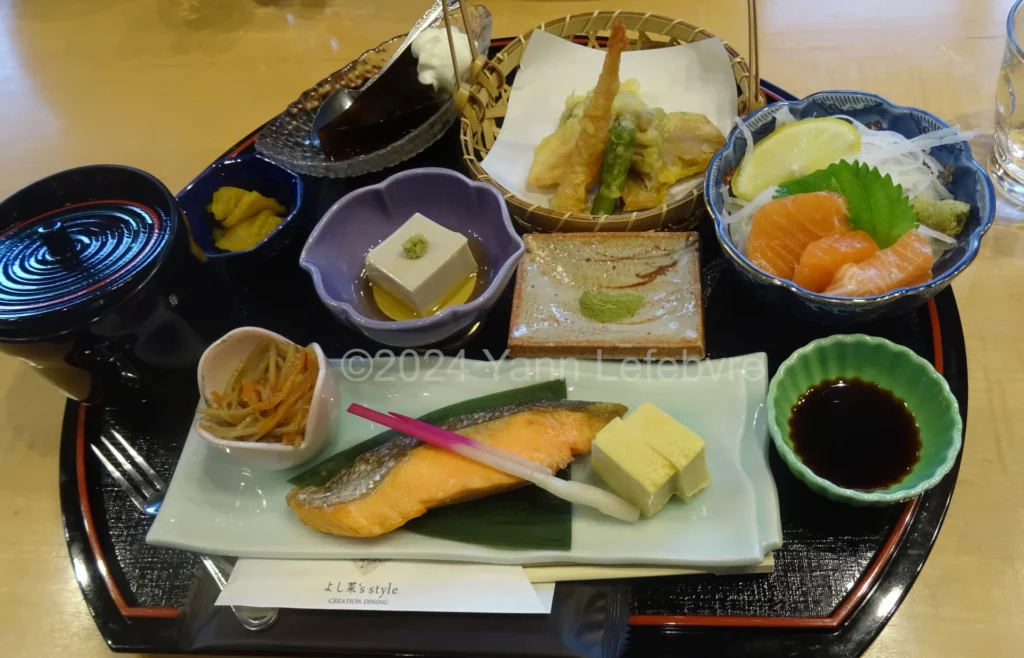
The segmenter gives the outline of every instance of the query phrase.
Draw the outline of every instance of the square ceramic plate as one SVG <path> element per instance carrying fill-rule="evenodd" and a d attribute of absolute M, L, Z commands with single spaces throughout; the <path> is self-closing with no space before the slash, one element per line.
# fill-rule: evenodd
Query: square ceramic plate
<path fill-rule="evenodd" d="M 189 435 L 162 508 L 147 537 L 147 543 L 211 554 L 266 558 L 443 560 L 513 564 L 546 564 L 559 563 L 681 565 L 705 568 L 755 565 L 782 542 L 778 497 L 769 467 L 765 404 L 767 367 L 764 353 L 728 359 L 683 363 L 653 363 L 512 359 L 489 361 L 442 359 L 354 359 L 332 362 L 342 406 L 354 402 L 415 416 L 465 399 L 559 377 L 567 379 L 570 399 L 620 402 L 632 409 L 649 400 L 704 437 L 712 484 L 688 505 L 674 499 L 657 515 L 630 526 L 588 508 L 574 507 L 571 551 L 502 550 L 421 536 L 400 529 L 375 539 L 342 538 L 319 533 L 303 525 L 285 503 L 289 477 L 302 470 L 267 472 L 246 467 L 208 446 L 194 431 Z M 381 432 L 384 428 L 343 412 L 322 458 Z M 599 484 L 589 467 L 589 458 L 581 457 L 572 465 L 572 479 Z"/>
<path fill-rule="evenodd" d="M 546 357 L 690 359 L 705 357 L 699 262 L 699 239 L 697 233 L 635 233 L 603 232 L 583 233 L 530 234 L 525 236 L 526 253 L 518 269 L 508 343 L 511 355 L 526 357 Z M 639 295 L 643 303 L 634 316 L 611 322 L 597 322 L 582 314 L 580 300 L 586 291 Z"/>

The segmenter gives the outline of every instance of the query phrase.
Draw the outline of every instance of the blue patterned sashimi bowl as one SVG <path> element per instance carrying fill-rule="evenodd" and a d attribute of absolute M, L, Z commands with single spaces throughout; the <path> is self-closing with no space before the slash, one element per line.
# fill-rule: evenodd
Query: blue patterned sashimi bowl
<path fill-rule="evenodd" d="M 875 297 L 849 298 L 832 296 L 810 292 L 786 280 L 765 273 L 752 264 L 733 242 L 724 219 L 724 195 L 728 177 L 735 170 L 746 151 L 746 138 L 738 127 L 732 130 L 724 146 L 712 159 L 707 170 L 704 187 L 706 205 L 715 225 L 716 236 L 727 259 L 742 277 L 766 303 L 785 305 L 806 319 L 832 324 L 868 321 L 879 317 L 902 314 L 924 303 L 946 288 L 977 256 L 982 238 L 993 222 L 995 207 L 993 186 L 985 170 L 972 156 L 970 148 L 965 142 L 932 148 L 931 154 L 950 174 L 944 186 L 959 200 L 971 204 L 970 218 L 955 247 L 943 253 L 934 266 L 932 280 L 924 284 L 902 288 Z M 824 91 L 797 101 L 774 103 L 742 120 L 751 133 L 755 144 L 775 130 L 775 116 L 783 108 L 787 108 L 795 119 L 845 115 L 873 128 L 898 132 L 908 138 L 949 127 L 946 122 L 923 110 L 897 105 L 878 95 L 855 91 Z"/>

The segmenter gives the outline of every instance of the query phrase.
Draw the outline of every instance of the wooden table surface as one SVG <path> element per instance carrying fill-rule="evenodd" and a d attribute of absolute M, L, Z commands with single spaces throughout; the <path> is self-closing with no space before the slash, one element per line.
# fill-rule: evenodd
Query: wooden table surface
<path fill-rule="evenodd" d="M 0 0 L 0 197 L 58 169 L 98 162 L 122 163 L 149 170 L 176 191 L 234 141 L 282 109 L 305 88 L 373 45 L 405 31 L 426 6 L 428 0 Z M 985 239 L 979 259 L 954 285 L 966 335 L 970 377 L 970 409 L 966 448 L 955 495 L 940 537 L 915 587 L 867 654 L 873 658 L 1019 655 L 1024 639 L 1024 505 L 1024 433 L 1024 228 L 998 224 Z M 761 0 L 761 70 L 766 78 L 798 95 L 829 88 L 863 89 L 929 110 L 960 126 L 983 131 L 975 142 L 979 161 L 990 150 L 995 82 L 1004 43 L 1004 24 L 1011 0 L 860 0 L 840 3 L 815 0 Z M 57 453 L 63 398 L 18 361 L 0 358 L 0 575 L 0 631 L 6 656 L 93 658 L 108 654 L 78 589 L 65 548 L 57 492 Z M 630 6 L 700 24 L 746 52 L 745 4 L 740 0 L 648 0 Z M 518 35 L 544 20 L 571 13 L 626 7 L 626 2 L 490 0 L 495 36 Z"/>

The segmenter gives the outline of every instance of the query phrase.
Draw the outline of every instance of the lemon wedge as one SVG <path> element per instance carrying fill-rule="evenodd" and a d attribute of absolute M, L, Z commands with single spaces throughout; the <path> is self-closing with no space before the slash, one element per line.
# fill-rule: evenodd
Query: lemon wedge
<path fill-rule="evenodd" d="M 767 188 L 787 182 L 824 168 L 836 161 L 856 155 L 861 149 L 860 135 L 853 125 L 840 119 L 827 117 L 800 120 L 789 124 L 775 131 L 755 145 L 752 154 L 742 160 L 732 179 L 732 190 L 735 196 L 749 202 Z"/>

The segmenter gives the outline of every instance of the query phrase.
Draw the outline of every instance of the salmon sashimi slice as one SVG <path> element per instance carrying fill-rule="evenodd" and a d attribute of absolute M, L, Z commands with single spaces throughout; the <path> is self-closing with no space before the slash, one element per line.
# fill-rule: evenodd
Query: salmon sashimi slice
<path fill-rule="evenodd" d="M 898 239 L 893 245 L 856 264 L 848 264 L 841 267 L 824 293 L 830 295 L 848 297 L 869 297 L 883 294 L 898 288 L 925 283 L 931 279 L 931 269 L 934 263 L 932 251 L 926 237 L 915 230 L 911 230 Z"/>
<path fill-rule="evenodd" d="M 760 208 L 753 215 L 751 228 L 746 245 L 747 255 L 754 265 L 769 274 L 791 280 L 802 253 L 810 243 L 827 236 L 849 232 L 847 203 L 843 196 L 829 192 L 812 192 L 785 197 L 771 201 Z"/>
<path fill-rule="evenodd" d="M 524 481 L 449 451 L 422 443 L 410 437 L 401 436 L 362 455 L 325 485 L 292 489 L 287 496 L 288 504 L 304 523 L 323 533 L 356 537 L 374 537 L 390 532 L 433 508 L 484 497 L 520 486 Z M 624 415 L 628 408 L 619 404 L 566 401 L 525 405 L 465 416 L 441 427 L 503 449 L 542 465 L 554 474 L 573 461 L 575 455 L 588 453 L 597 432 L 614 419 Z"/>
<path fill-rule="evenodd" d="M 809 244 L 802 254 L 794 272 L 793 282 L 807 290 L 820 293 L 828 287 L 837 272 L 843 265 L 862 262 L 880 250 L 870 235 L 863 231 L 857 230 L 849 233 L 832 235 L 821 238 Z"/>

